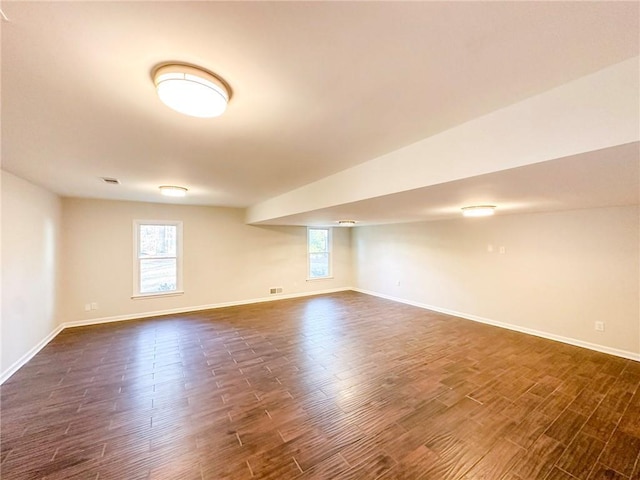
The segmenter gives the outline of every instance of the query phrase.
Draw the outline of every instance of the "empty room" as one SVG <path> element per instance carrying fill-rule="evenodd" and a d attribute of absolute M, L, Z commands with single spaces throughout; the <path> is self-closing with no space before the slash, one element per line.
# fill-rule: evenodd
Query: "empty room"
<path fill-rule="evenodd" d="M 428 479 L 452 480 L 640 480 L 640 2 L 425 2 L 4 1 L 0 3 L 1 55 L 1 161 L 0 477 L 4 480 Z"/>

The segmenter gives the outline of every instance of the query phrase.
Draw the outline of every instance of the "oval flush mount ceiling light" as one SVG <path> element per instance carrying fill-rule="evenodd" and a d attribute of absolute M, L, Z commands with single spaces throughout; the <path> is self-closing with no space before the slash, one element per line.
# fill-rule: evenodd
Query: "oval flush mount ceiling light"
<path fill-rule="evenodd" d="M 185 197 L 188 190 L 187 188 L 178 186 L 170 186 L 166 185 L 159 187 L 161 194 L 165 196 L 176 197 Z"/>
<path fill-rule="evenodd" d="M 153 78 L 160 100 L 169 107 L 186 115 L 203 118 L 210 118 L 220 116 L 226 109 L 230 96 L 228 87 L 225 82 L 210 72 L 197 67 L 181 64 L 166 64 L 156 68 L 153 73 Z"/>
<path fill-rule="evenodd" d="M 357 222 L 354 220 L 339 220 L 337 223 L 341 226 L 349 227 L 354 226 Z"/>
<path fill-rule="evenodd" d="M 496 206 L 492 205 L 481 205 L 479 206 L 472 206 L 462 207 L 463 216 L 468 217 L 480 217 L 489 216 L 493 215 L 496 208 Z"/>

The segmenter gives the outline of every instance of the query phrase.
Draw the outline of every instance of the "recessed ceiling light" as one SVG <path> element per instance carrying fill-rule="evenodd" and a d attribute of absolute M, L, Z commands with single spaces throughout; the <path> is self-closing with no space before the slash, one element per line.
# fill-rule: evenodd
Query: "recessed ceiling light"
<path fill-rule="evenodd" d="M 184 187 L 176 186 L 159 186 L 162 195 L 173 197 L 182 197 L 186 196 L 188 189 Z"/>
<path fill-rule="evenodd" d="M 230 97 L 228 88 L 225 82 L 210 72 L 194 66 L 179 64 L 170 64 L 157 67 L 153 73 L 153 78 L 160 100 L 171 108 L 186 115 L 203 118 L 219 117 L 225 110 Z"/>
<path fill-rule="evenodd" d="M 462 208 L 463 216 L 468 217 L 478 217 L 489 216 L 493 215 L 496 208 L 496 206 L 492 205 L 481 205 L 479 206 L 468 206 Z"/>
<path fill-rule="evenodd" d="M 357 222 L 354 220 L 340 220 L 337 222 L 340 226 L 344 226 L 349 227 L 354 226 Z"/>

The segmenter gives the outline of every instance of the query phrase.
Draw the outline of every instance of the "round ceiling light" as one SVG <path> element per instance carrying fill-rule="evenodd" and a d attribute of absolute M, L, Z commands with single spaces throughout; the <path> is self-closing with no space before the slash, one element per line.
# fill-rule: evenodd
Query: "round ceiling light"
<path fill-rule="evenodd" d="M 153 78 L 160 100 L 170 108 L 186 115 L 203 118 L 210 118 L 220 116 L 226 109 L 230 96 L 228 86 L 220 79 L 210 72 L 190 65 L 174 64 L 170 64 L 157 67 L 153 73 Z"/>
<path fill-rule="evenodd" d="M 481 205 L 479 206 L 472 206 L 462 207 L 463 216 L 468 217 L 480 217 L 489 216 L 493 215 L 496 208 L 496 206 L 492 205 Z"/>
<path fill-rule="evenodd" d="M 187 188 L 178 186 L 170 186 L 166 185 L 159 187 L 161 194 L 165 196 L 176 197 L 185 197 L 188 190 Z"/>

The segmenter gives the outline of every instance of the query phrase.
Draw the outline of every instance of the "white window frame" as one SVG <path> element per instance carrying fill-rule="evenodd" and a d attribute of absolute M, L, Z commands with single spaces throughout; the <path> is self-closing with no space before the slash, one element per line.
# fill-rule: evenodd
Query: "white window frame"
<path fill-rule="evenodd" d="M 183 221 L 159 220 L 134 220 L 133 224 L 133 299 L 139 298 L 160 297 L 179 295 L 184 294 L 183 287 L 183 251 L 182 247 L 183 239 Z M 176 282 L 176 289 L 172 291 L 144 293 L 140 292 L 140 273 L 139 238 L 140 226 L 149 225 L 174 226 L 177 228 L 176 237 L 176 273 L 177 277 Z M 166 257 L 170 259 L 175 257 Z"/>
<path fill-rule="evenodd" d="M 307 235 L 306 239 L 307 249 L 307 281 L 311 281 L 331 279 L 333 278 L 333 270 L 332 261 L 333 257 L 332 250 L 333 252 L 332 239 L 332 227 L 307 227 Z M 311 277 L 311 254 L 309 246 L 310 232 L 312 230 L 326 230 L 328 233 L 327 244 L 328 252 L 312 252 L 315 253 L 328 253 L 328 275 L 321 277 Z"/>

